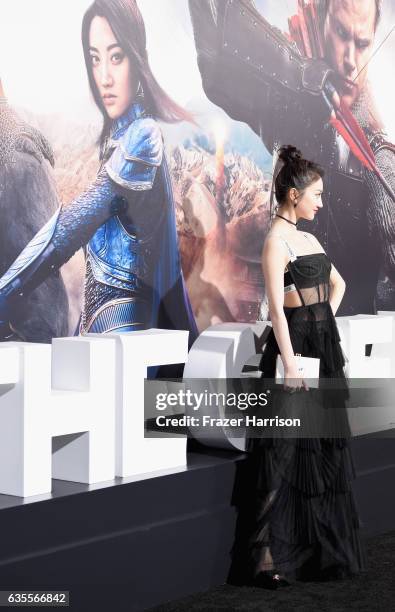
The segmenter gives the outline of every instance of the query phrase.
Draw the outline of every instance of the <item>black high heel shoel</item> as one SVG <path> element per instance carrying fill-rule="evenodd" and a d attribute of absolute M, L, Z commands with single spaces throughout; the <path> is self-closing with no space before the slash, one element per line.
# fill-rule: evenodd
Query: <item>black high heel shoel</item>
<path fill-rule="evenodd" d="M 253 582 L 253 586 L 273 590 L 284 587 L 291 586 L 291 583 L 283 576 L 274 570 L 272 571 L 261 571 L 254 577 Z"/>

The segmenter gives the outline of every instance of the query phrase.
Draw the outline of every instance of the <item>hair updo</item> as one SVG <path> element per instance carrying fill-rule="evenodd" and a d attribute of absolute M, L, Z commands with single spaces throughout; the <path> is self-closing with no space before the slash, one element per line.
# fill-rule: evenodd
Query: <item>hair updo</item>
<path fill-rule="evenodd" d="M 280 205 L 286 202 L 288 192 L 291 188 L 295 188 L 300 192 L 302 192 L 313 183 L 324 176 L 324 170 L 317 164 L 303 158 L 301 152 L 295 147 L 291 145 L 281 146 L 278 152 L 278 156 L 283 164 L 275 179 L 275 194 L 278 204 Z"/>

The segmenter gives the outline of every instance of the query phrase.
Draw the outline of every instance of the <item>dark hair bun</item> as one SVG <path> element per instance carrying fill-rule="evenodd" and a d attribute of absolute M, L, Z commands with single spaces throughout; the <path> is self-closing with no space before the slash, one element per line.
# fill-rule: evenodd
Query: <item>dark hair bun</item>
<path fill-rule="evenodd" d="M 285 164 L 294 162 L 302 159 L 302 155 L 300 151 L 295 147 L 291 145 L 285 145 L 280 148 L 278 153 L 279 159 L 285 163 Z"/>
<path fill-rule="evenodd" d="M 275 192 L 276 199 L 279 205 L 284 204 L 287 200 L 288 189 L 295 188 L 301 193 L 311 184 L 319 178 L 324 176 L 324 172 L 322 168 L 314 162 L 304 159 L 300 151 L 295 146 L 289 145 L 284 145 L 278 151 L 279 159 L 283 162 L 274 180 Z"/>

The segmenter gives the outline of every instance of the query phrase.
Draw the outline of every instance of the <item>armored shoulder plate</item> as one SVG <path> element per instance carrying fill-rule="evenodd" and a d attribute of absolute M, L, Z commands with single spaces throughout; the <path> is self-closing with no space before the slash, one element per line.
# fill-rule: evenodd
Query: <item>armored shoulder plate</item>
<path fill-rule="evenodd" d="M 111 140 L 111 146 L 115 148 L 110 158 L 106 163 L 105 167 L 111 179 L 116 183 L 128 189 L 135 190 L 147 190 L 152 188 L 157 168 L 161 165 L 163 154 L 163 143 L 161 131 L 156 121 L 149 116 L 133 121 L 123 134 L 119 138 Z"/>

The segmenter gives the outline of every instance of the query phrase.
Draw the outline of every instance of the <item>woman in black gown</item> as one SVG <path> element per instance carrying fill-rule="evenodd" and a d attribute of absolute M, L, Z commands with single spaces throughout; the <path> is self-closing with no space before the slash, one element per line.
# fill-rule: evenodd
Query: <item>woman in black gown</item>
<path fill-rule="evenodd" d="M 351 488 L 351 481 L 355 475 L 348 439 L 344 437 L 288 438 L 250 438 L 248 444 L 250 466 L 254 484 L 253 525 L 248 544 L 248 555 L 253 584 L 269 588 L 276 588 L 290 584 L 288 579 L 307 580 L 336 579 L 356 574 L 365 567 L 364 554 L 359 537 L 359 520 Z M 322 206 L 321 195 L 323 190 L 322 169 L 312 162 L 303 159 L 296 148 L 288 146 L 280 149 L 279 156 L 282 166 L 275 180 L 275 192 L 278 208 L 264 246 L 262 262 L 272 328 L 262 356 L 261 367 L 265 378 L 275 378 L 276 358 L 280 352 L 284 367 L 284 390 L 280 391 L 284 399 L 296 391 L 302 401 L 313 396 L 298 370 L 295 353 L 320 359 L 319 377 L 336 379 L 336 390 L 330 397 L 344 413 L 348 390 L 343 368 L 345 361 L 340 345 L 340 339 L 334 316 L 345 292 L 345 283 L 313 235 L 297 230 L 298 219 L 312 220 Z"/>

